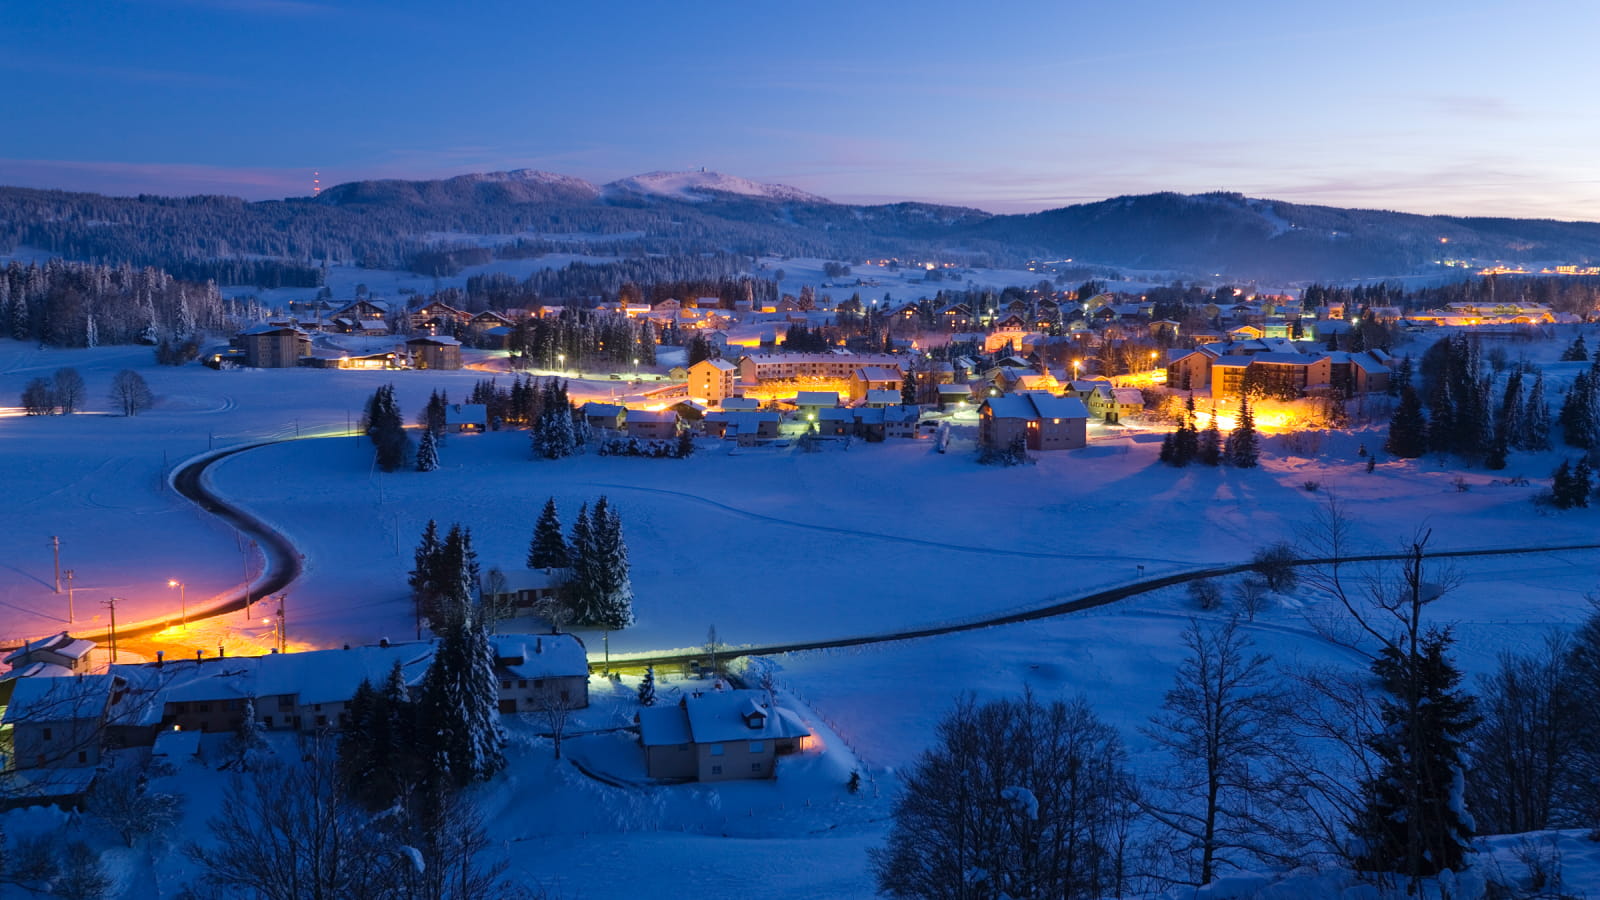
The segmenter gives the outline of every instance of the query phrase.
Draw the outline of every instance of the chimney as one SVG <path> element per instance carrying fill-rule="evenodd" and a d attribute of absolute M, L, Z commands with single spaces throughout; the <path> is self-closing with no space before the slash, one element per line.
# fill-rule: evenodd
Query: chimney
<path fill-rule="evenodd" d="M 542 638 L 538 638 L 536 641 L 536 646 L 535 650 L 536 654 L 542 654 Z"/>
<path fill-rule="evenodd" d="M 197 648 L 196 654 L 197 664 L 203 660 L 203 650 Z"/>
<path fill-rule="evenodd" d="M 389 639 L 385 637 L 380 638 L 379 645 L 382 648 L 388 648 L 390 645 Z"/>
<path fill-rule="evenodd" d="M 347 651 L 351 649 L 351 645 L 348 643 L 343 644 L 343 649 Z"/>
<path fill-rule="evenodd" d="M 222 644 L 218 644 L 218 658 L 225 658 L 225 648 Z"/>
<path fill-rule="evenodd" d="M 279 653 L 278 648 L 274 647 L 269 650 L 269 655 L 275 655 Z"/>

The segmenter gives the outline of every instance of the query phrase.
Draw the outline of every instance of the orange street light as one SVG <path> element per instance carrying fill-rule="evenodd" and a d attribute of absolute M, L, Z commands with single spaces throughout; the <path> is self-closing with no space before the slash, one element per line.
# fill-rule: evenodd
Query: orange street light
<path fill-rule="evenodd" d="M 181 615 L 180 624 L 186 624 L 187 615 L 186 608 L 186 584 L 180 581 L 173 579 L 169 579 L 168 586 L 178 588 L 180 592 L 180 603 Z"/>

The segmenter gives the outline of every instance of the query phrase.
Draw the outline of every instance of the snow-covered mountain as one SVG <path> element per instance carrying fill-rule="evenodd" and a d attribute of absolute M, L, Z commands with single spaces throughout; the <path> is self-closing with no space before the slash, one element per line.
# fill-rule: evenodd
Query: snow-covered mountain
<path fill-rule="evenodd" d="M 715 194 L 730 194 L 779 201 L 815 204 L 831 204 L 831 200 L 784 185 L 762 183 L 736 176 L 703 170 L 677 172 L 657 171 L 620 179 L 605 186 L 607 191 L 624 192 L 700 202 L 710 199 Z"/>

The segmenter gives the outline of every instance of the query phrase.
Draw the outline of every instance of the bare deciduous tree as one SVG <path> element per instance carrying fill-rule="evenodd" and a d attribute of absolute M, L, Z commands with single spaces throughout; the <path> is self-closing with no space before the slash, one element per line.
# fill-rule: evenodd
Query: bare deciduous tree
<path fill-rule="evenodd" d="M 82 377 L 75 368 L 66 367 L 57 370 L 54 375 L 53 384 L 56 401 L 65 415 L 72 415 L 83 402 L 86 388 Z"/>
<path fill-rule="evenodd" d="M 1481 829 L 1488 833 L 1519 833 L 1584 823 L 1584 817 L 1569 805 L 1571 789 L 1579 783 L 1576 752 L 1583 738 L 1583 699 L 1567 672 L 1572 643 L 1563 635 L 1551 635 L 1540 650 L 1528 655 L 1503 654 L 1496 671 L 1481 680 L 1481 722 L 1471 738 L 1473 765 L 1468 774 L 1468 797 Z"/>
<path fill-rule="evenodd" d="M 1267 657 L 1253 652 L 1253 644 L 1232 619 L 1210 627 L 1193 620 L 1182 636 L 1189 655 L 1180 666 L 1160 712 L 1152 718 L 1144 733 L 1174 761 L 1158 779 L 1158 789 L 1147 795 L 1143 808 L 1160 825 L 1172 856 L 1188 870 L 1174 879 L 1196 885 L 1208 884 L 1224 870 L 1240 867 L 1246 860 L 1290 861 L 1298 849 L 1276 822 L 1278 807 L 1272 800 L 1275 761 L 1286 753 L 1280 694 Z"/>
<path fill-rule="evenodd" d="M 125 369 L 116 374 L 113 378 L 109 394 L 110 401 L 127 416 L 133 416 L 153 406 L 153 396 L 144 378 L 133 370 Z"/>

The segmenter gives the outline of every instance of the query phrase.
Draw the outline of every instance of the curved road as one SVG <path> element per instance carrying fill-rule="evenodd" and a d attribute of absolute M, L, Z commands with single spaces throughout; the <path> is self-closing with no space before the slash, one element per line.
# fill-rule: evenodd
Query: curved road
<path fill-rule="evenodd" d="M 247 601 L 256 602 L 287 587 L 302 573 L 302 558 L 296 547 L 283 535 L 273 530 L 254 516 L 209 491 L 204 484 L 203 475 L 210 466 L 229 457 L 257 448 L 296 439 L 287 438 L 261 441 L 206 454 L 184 465 L 173 473 L 170 483 L 178 493 L 205 511 L 223 520 L 254 540 L 263 553 L 264 567 L 256 580 L 239 591 L 224 593 L 222 601 L 187 615 L 190 622 L 244 609 Z M 119 643 L 125 640 L 149 636 L 180 623 L 181 616 L 172 616 L 130 624 L 117 629 L 116 636 Z M 109 628 L 99 642 L 109 643 Z"/>
<path fill-rule="evenodd" d="M 864 645 L 942 635 L 1043 619 L 1103 606 L 1147 592 L 1205 578 L 1237 574 L 1252 570 L 1251 562 L 1197 569 L 1155 577 L 1031 609 L 965 621 L 891 632 L 789 643 L 719 648 L 717 655 L 722 659 Z M 314 440 L 320 437 L 267 439 L 198 457 L 175 472 L 171 483 L 181 495 L 252 537 L 262 549 L 267 563 L 257 581 L 249 586 L 249 597 L 255 601 L 288 587 L 302 572 L 302 556 L 288 539 L 248 513 L 207 490 L 202 477 L 207 468 L 221 460 L 256 448 L 293 440 Z M 1428 552 L 1429 558 L 1519 555 L 1569 551 L 1600 550 L 1600 543 Z M 611 662 L 612 669 L 642 668 L 648 665 L 686 665 L 704 659 L 708 654 L 698 651 L 620 657 Z M 1400 560 L 1410 555 L 1401 553 L 1353 555 L 1339 559 L 1298 559 L 1290 564 L 1302 566 Z M 175 617 L 134 624 L 117 632 L 118 640 L 151 635 L 179 622 Z M 244 609 L 246 596 L 243 591 L 188 617 L 192 621 Z M 814 527 L 725 506 L 729 511 L 787 525 Z M 1028 556 L 1054 556 L 1050 554 L 1019 553 Z M 596 661 L 592 669 L 604 664 Z"/>

